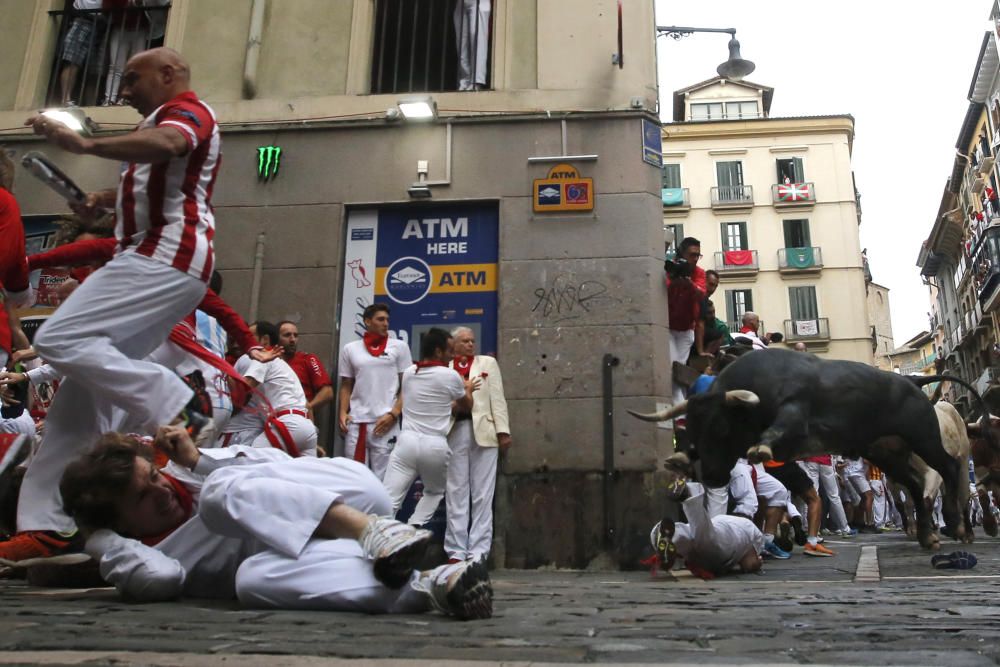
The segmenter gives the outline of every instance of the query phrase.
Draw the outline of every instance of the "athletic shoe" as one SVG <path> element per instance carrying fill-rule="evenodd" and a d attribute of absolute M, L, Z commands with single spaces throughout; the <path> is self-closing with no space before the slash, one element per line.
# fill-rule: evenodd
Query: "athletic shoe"
<path fill-rule="evenodd" d="M 381 582 L 390 588 L 397 589 L 406 584 L 422 559 L 432 535 L 431 531 L 419 529 L 392 519 L 371 515 L 369 522 L 358 539 L 365 554 L 374 561 L 374 575 Z"/>
<path fill-rule="evenodd" d="M 890 525 L 884 524 L 878 528 L 879 531 L 883 533 L 889 532 L 893 532 L 894 528 L 894 527 Z"/>
<path fill-rule="evenodd" d="M 818 543 L 816 544 L 809 544 L 807 543 L 804 548 L 804 552 L 806 555 L 820 557 L 831 557 L 835 555 L 835 553 L 823 545 Z"/>
<path fill-rule="evenodd" d="M 82 551 L 84 540 L 78 531 L 69 536 L 65 536 L 53 531 L 26 531 L 18 533 L 10 539 L 0 543 L 0 565 L 22 568 L 44 563 L 55 564 L 70 564 L 83 562 L 91 558 Z"/>
<path fill-rule="evenodd" d="M 492 617 L 492 606 L 493 592 L 485 562 L 479 560 L 442 565 L 428 572 L 421 573 L 420 577 L 411 583 L 412 588 L 428 595 L 431 606 L 439 612 L 456 617 L 461 620 L 484 619 Z"/>
<path fill-rule="evenodd" d="M 800 516 L 792 517 L 790 522 L 795 534 L 795 542 L 800 546 L 807 544 L 807 534 L 802 524 L 802 517 Z"/>
<path fill-rule="evenodd" d="M 849 539 L 855 537 L 858 533 L 857 529 L 853 528 L 847 528 L 849 529 L 837 531 L 837 534 L 839 537 Z"/>
<path fill-rule="evenodd" d="M 665 486 L 667 498 L 674 501 L 681 501 L 689 495 L 686 483 L 686 479 L 682 473 L 668 469 L 665 474 L 666 478 Z"/>
<path fill-rule="evenodd" d="M 764 548 L 764 552 L 762 555 L 782 560 L 791 558 L 791 554 L 777 546 L 773 541 L 765 543 Z"/>

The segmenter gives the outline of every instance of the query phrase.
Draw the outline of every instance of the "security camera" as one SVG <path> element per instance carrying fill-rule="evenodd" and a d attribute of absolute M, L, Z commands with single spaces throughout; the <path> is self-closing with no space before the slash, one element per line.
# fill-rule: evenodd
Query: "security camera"
<path fill-rule="evenodd" d="M 429 199 L 432 195 L 430 188 L 425 183 L 417 182 L 410 186 L 407 190 L 409 197 L 415 199 Z"/>

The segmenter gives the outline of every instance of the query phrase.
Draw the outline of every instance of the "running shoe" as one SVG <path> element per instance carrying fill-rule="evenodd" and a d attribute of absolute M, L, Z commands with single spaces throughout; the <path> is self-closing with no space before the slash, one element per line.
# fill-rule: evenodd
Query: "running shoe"
<path fill-rule="evenodd" d="M 800 516 L 792 517 L 790 522 L 794 531 L 795 537 L 795 543 L 801 546 L 806 545 L 808 536 L 803 526 L 801 515 Z"/>
<path fill-rule="evenodd" d="M 809 544 L 807 543 L 804 548 L 804 552 L 806 555 L 818 557 L 831 557 L 835 555 L 833 551 L 821 544 Z"/>
<path fill-rule="evenodd" d="M 784 551 L 791 553 L 794 547 L 794 544 L 792 540 L 792 529 L 789 523 L 783 522 L 779 524 L 777 533 L 774 540 L 775 544 Z"/>
<path fill-rule="evenodd" d="M 412 588 L 428 595 L 431 606 L 439 612 L 456 617 L 461 620 L 486 619 L 492 616 L 492 608 L 493 592 L 486 566 L 482 560 L 443 565 L 424 573 L 410 584 Z"/>
<path fill-rule="evenodd" d="M 45 563 L 52 564 L 70 564 L 84 562 L 90 558 L 83 550 L 84 540 L 77 531 L 70 535 L 65 535 L 52 531 L 25 531 L 16 534 L 10 539 L 0 543 L 0 565 L 22 568 Z"/>
<path fill-rule="evenodd" d="M 857 536 L 858 532 L 856 528 L 846 528 L 848 529 L 838 531 L 837 534 L 839 537 L 848 539 Z"/>
<path fill-rule="evenodd" d="M 374 574 L 377 579 L 390 588 L 397 589 L 406 584 L 421 561 L 432 536 L 430 531 L 416 528 L 407 524 L 387 518 L 371 515 L 370 520 L 358 540 L 366 556 L 374 561 Z"/>
<path fill-rule="evenodd" d="M 764 552 L 762 555 L 780 560 L 789 559 L 791 554 L 777 546 L 773 541 L 765 543 L 764 548 Z"/>
<path fill-rule="evenodd" d="M 948 554 L 939 554 L 931 557 L 931 565 L 936 569 L 954 569 L 963 570 L 970 569 L 977 564 L 977 560 L 976 556 L 968 552 L 962 551 L 958 551 Z"/>

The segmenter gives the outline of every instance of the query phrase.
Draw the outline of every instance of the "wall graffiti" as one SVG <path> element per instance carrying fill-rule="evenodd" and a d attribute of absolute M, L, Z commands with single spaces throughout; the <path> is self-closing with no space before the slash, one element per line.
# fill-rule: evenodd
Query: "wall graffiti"
<path fill-rule="evenodd" d="M 597 280 L 577 281 L 572 275 L 560 274 L 555 277 L 548 286 L 539 287 L 534 290 L 535 302 L 531 311 L 547 318 L 556 318 L 556 321 L 579 318 L 604 306 L 620 303 L 620 299 L 610 294 L 608 286 Z"/>

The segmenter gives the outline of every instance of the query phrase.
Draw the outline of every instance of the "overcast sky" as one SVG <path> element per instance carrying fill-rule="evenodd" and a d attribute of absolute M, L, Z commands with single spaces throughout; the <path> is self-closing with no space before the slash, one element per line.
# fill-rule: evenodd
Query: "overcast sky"
<path fill-rule="evenodd" d="M 770 0 L 704 0 L 700 2 L 656 0 L 657 24 L 736 29 L 743 56 L 757 65 L 748 80 L 774 88 L 771 115 L 784 116 L 850 113 L 855 119 L 853 165 L 862 199 L 861 245 L 867 248 L 874 281 L 889 287 L 894 340 L 897 347 L 928 326 L 929 300 L 915 264 L 922 241 L 928 236 L 953 162 L 955 144 L 968 104 L 967 96 L 984 32 L 988 29 L 992 0 L 954 0 L 950 2 L 916 3 L 905 0 L 845 0 L 789 3 Z M 728 34 L 695 34 L 676 41 L 662 36 L 657 42 L 662 116 L 669 121 L 672 91 L 717 75 L 715 69 L 727 56 Z"/>

